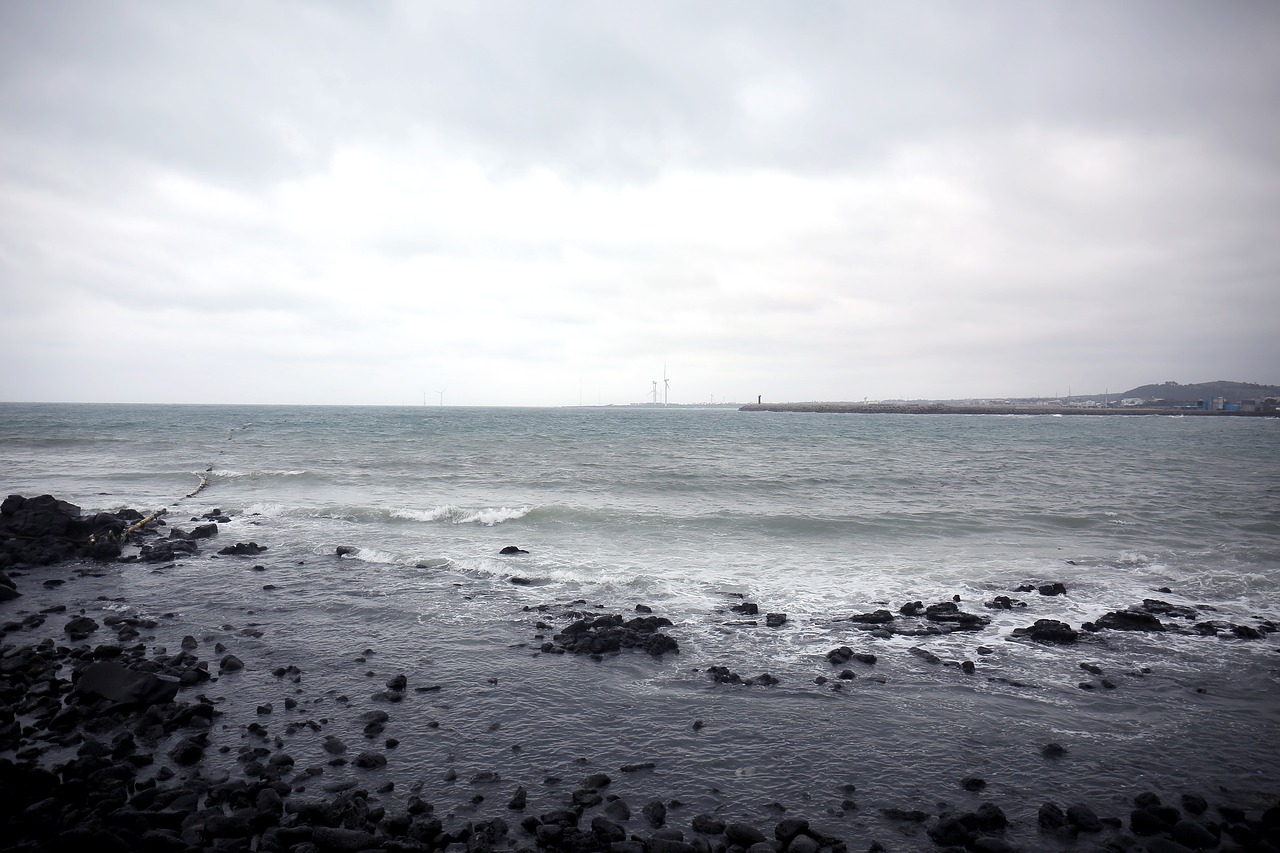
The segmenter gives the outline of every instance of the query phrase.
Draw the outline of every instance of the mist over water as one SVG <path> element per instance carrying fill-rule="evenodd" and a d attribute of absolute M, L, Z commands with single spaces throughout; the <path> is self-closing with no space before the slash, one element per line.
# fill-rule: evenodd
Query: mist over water
<path fill-rule="evenodd" d="M 583 755 L 601 768 L 662 758 L 655 773 L 628 781 L 637 796 L 668 790 L 695 806 L 760 812 L 778 802 L 853 829 L 871 817 L 839 810 L 841 784 L 855 784 L 871 806 L 958 800 L 957 779 L 978 773 L 1029 812 L 1066 789 L 1101 806 L 1187 777 L 1257 793 L 1280 774 L 1280 757 L 1259 743 L 1280 743 L 1280 658 L 1276 634 L 1257 640 L 1104 631 L 1068 648 L 1011 640 L 1012 631 L 1043 617 L 1079 624 L 1150 598 L 1205 608 L 1200 617 L 1251 625 L 1280 616 L 1280 422 L 1273 419 L 772 414 L 690 409 L 515 409 L 4 405 L 0 407 L 0 486 L 6 494 L 54 494 L 87 510 L 168 507 L 172 526 L 217 507 L 232 517 L 216 541 L 267 544 L 265 575 L 211 551 L 163 570 L 128 564 L 76 591 L 86 597 L 109 589 L 138 611 L 176 611 L 214 635 L 224 623 L 252 621 L 277 660 L 301 662 L 313 691 L 339 690 L 368 667 L 446 683 L 429 714 L 409 723 L 390 768 L 492 768 L 533 783 L 552 771 L 569 777 Z M 627 654 L 601 662 L 535 653 L 578 599 L 589 609 L 627 614 L 641 603 L 673 621 L 682 652 L 659 660 Z M 984 631 L 875 639 L 842 620 L 855 613 L 956 597 L 964 610 L 992 617 Z M 823 656 L 838 644 L 876 653 L 880 660 L 838 691 L 813 679 L 838 673 Z M 702 670 L 713 665 L 782 679 L 772 688 L 713 685 Z M 1081 661 L 1097 664 L 1120 684 L 1115 690 L 1081 690 Z M 1037 750 L 1051 740 L 1068 745 L 1070 765 L 1049 770 Z M 919 659 L 917 645 L 948 661 L 976 661 L 975 675 Z M 1065 597 L 1012 592 L 1019 584 L 1065 583 Z M 242 703 L 277 689 L 246 671 Z M 742 599 L 760 604 L 757 627 L 727 609 Z M 982 606 L 998 594 L 1027 603 L 1012 612 Z M 765 612 L 787 613 L 786 626 L 766 629 Z M 335 558 L 338 544 L 359 548 L 354 558 Z M 366 647 L 376 650 L 376 663 L 353 662 Z M 512 543 L 528 554 L 499 556 Z"/>

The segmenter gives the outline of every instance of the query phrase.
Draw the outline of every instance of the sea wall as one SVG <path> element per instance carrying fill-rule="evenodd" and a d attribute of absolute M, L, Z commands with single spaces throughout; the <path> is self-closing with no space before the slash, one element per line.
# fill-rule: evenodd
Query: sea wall
<path fill-rule="evenodd" d="M 741 406 L 739 412 L 782 412 L 870 414 L 1030 415 L 1113 415 L 1120 416 L 1165 415 L 1248 417 L 1276 417 L 1276 413 L 1138 407 L 1116 408 L 1090 408 L 1035 405 L 963 405 L 936 403 L 908 404 L 830 403 L 807 402 L 803 403 L 752 404 Z"/>

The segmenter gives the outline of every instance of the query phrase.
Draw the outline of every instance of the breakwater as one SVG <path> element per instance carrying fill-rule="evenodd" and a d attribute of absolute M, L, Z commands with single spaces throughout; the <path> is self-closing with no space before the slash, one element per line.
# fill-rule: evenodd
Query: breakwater
<path fill-rule="evenodd" d="M 744 412 L 791 412 L 814 413 L 867 414 L 1033 415 L 1100 415 L 1133 416 L 1149 415 L 1182 416 L 1275 417 L 1275 412 L 1212 411 L 1187 409 L 1144 407 L 1108 408 L 1092 408 L 1038 405 L 994 405 L 927 403 L 908 404 L 834 403 L 807 402 L 803 403 L 747 404 L 738 409 Z"/>

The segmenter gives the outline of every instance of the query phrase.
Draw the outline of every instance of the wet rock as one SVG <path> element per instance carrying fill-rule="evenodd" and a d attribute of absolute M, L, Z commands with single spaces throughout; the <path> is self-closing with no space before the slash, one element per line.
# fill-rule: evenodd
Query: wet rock
<path fill-rule="evenodd" d="M 1060 582 L 1053 582 L 1040 585 L 1036 588 L 1040 595 L 1045 596 L 1052 596 L 1065 595 L 1067 591 L 1065 585 Z"/>
<path fill-rule="evenodd" d="M 858 624 L 875 625 L 882 625 L 892 623 L 895 617 L 888 610 L 880 609 L 869 613 L 857 614 L 848 617 L 848 621 Z"/>
<path fill-rule="evenodd" d="M 795 838 L 808 832 L 809 828 L 808 820 L 801 818 L 786 818 L 775 824 L 774 835 L 780 844 L 789 845 Z"/>
<path fill-rule="evenodd" d="M 1190 814 L 1198 816 L 1204 814 L 1208 808 L 1208 804 L 1205 798 L 1198 795 L 1184 794 L 1181 798 L 1182 806 L 1184 811 Z"/>
<path fill-rule="evenodd" d="M 925 618 L 931 622 L 947 624 L 952 630 L 977 630 L 990 623 L 990 617 L 973 614 L 962 611 L 955 602 L 944 602 L 932 605 L 925 609 Z"/>
<path fill-rule="evenodd" d="M 527 799 L 527 791 L 523 786 L 519 786 L 516 790 L 508 804 L 508 808 L 514 810 L 522 810 L 526 807 Z"/>
<path fill-rule="evenodd" d="M 183 557 L 195 555 L 199 552 L 199 547 L 196 541 L 184 538 L 173 539 L 171 538 L 144 545 L 140 549 L 138 559 L 144 562 L 169 562 L 177 560 Z"/>
<path fill-rule="evenodd" d="M 238 543 L 222 548 L 217 553 L 221 555 L 243 555 L 247 556 L 256 555 L 267 550 L 267 546 L 261 546 L 254 542 Z"/>
<path fill-rule="evenodd" d="M 1036 642 L 1063 645 L 1077 643 L 1079 633 L 1068 624 L 1057 620 L 1049 619 L 1040 619 L 1030 626 L 1016 629 L 1011 633 L 1015 636 L 1023 636 Z"/>
<path fill-rule="evenodd" d="M 743 602 L 728 608 L 733 612 L 742 615 L 754 616 L 759 614 L 759 608 L 757 604 L 748 602 Z"/>
<path fill-rule="evenodd" d="M 602 815 L 597 815 L 592 820 L 591 826 L 592 832 L 601 843 L 610 844 L 626 840 L 626 831 L 617 823 Z"/>
<path fill-rule="evenodd" d="M 782 627 L 787 621 L 787 614 L 783 613 L 766 613 L 766 626 L 772 628 Z"/>
<path fill-rule="evenodd" d="M 649 802 L 642 808 L 641 812 L 645 819 L 652 827 L 657 828 L 661 827 L 666 823 L 667 809 L 663 802 L 655 799 Z"/>
<path fill-rule="evenodd" d="M 622 616 L 617 614 L 578 620 L 553 637 L 556 647 L 577 654 L 616 654 L 624 648 L 642 650 L 657 658 L 668 652 L 678 652 L 678 644 L 675 639 L 662 632 L 661 628 L 673 626 L 671 621 L 662 617 L 648 616 L 636 617 L 624 622 Z"/>
<path fill-rule="evenodd" d="M 699 814 L 692 819 L 691 824 L 692 829 L 697 832 L 708 835 L 720 835 L 725 831 L 726 822 L 710 814 Z"/>
<path fill-rule="evenodd" d="M 373 834 L 363 830 L 324 826 L 316 826 L 311 829 L 311 842 L 321 851 L 332 851 L 336 853 L 351 853 L 376 847 L 376 842 Z"/>
<path fill-rule="evenodd" d="M 849 646 L 842 646 L 829 651 L 826 655 L 827 660 L 835 665 L 843 664 L 853 656 L 854 652 Z"/>
<path fill-rule="evenodd" d="M 1122 611 L 1115 611 L 1105 614 L 1093 623 L 1097 629 L 1136 631 L 1165 631 L 1165 626 L 1154 614 L 1132 609 Z"/>
<path fill-rule="evenodd" d="M 100 627 L 98 621 L 86 616 L 78 616 L 68 621 L 64 628 L 64 630 L 72 641 L 78 641 L 86 639 L 89 635 Z"/>
<path fill-rule="evenodd" d="M 1067 824 L 1067 814 L 1053 802 L 1044 802 L 1038 812 L 1038 825 L 1042 831 L 1054 831 L 1064 828 Z"/>
<path fill-rule="evenodd" d="M 1160 600 L 1144 599 L 1140 610 L 1153 615 L 1177 618 L 1193 619 L 1198 616 L 1197 608 L 1168 603 Z"/>
<path fill-rule="evenodd" d="M 197 735 L 180 739 L 171 750 L 169 754 L 173 761 L 180 765 L 186 766 L 194 764 L 202 758 L 208 743 L 208 736 L 204 732 Z"/>
<path fill-rule="evenodd" d="M 1085 804 L 1073 804 L 1065 812 L 1066 821 L 1080 832 L 1097 832 L 1101 831 L 1103 824 L 1093 810 Z"/>
<path fill-rule="evenodd" d="M 726 839 L 731 844 L 735 844 L 748 849 L 752 844 L 763 843 L 767 840 L 765 834 L 756 828 L 744 823 L 735 822 L 726 824 L 724 831 Z"/>
<path fill-rule="evenodd" d="M 383 767 L 387 764 L 387 760 L 385 756 L 379 752 L 367 751 L 359 754 L 355 759 L 353 763 L 358 767 L 368 769 Z"/>
<path fill-rule="evenodd" d="M 502 548 L 499 552 L 500 555 L 512 555 L 527 554 L 528 551 L 513 545 L 509 545 Z"/>
<path fill-rule="evenodd" d="M 219 661 L 219 672 L 233 672 L 242 670 L 245 667 L 243 661 L 233 654 L 227 654 Z"/>
<path fill-rule="evenodd" d="M 1217 847 L 1221 840 L 1219 835 L 1201 822 L 1183 817 L 1169 831 L 1169 836 L 1180 844 L 1195 850 L 1209 850 Z"/>
<path fill-rule="evenodd" d="M 88 665 L 74 676 L 74 692 L 84 697 L 105 699 L 119 706 L 148 706 L 172 702 L 181 685 L 180 681 L 170 678 L 165 678 L 152 673 L 133 670 L 113 661 L 101 661 Z"/>
<path fill-rule="evenodd" d="M 917 646 L 910 649 L 911 654 L 915 655 L 930 664 L 936 665 L 941 663 L 941 658 L 935 654 L 921 647 Z"/>
<path fill-rule="evenodd" d="M 653 769 L 657 766 L 655 762 L 638 762 L 621 765 L 619 769 L 621 772 L 628 773 Z"/>
<path fill-rule="evenodd" d="M 196 526 L 187 536 L 190 540 L 211 538 L 217 535 L 219 529 L 216 523 L 211 523 Z"/>
<path fill-rule="evenodd" d="M 1025 602 L 1013 599 L 1007 596 L 997 596 L 983 605 L 990 609 L 1009 610 L 1019 607 L 1026 607 Z"/>
<path fill-rule="evenodd" d="M 1067 749 L 1063 746 L 1054 742 L 1052 742 L 1042 747 L 1041 751 L 1041 755 L 1050 759 L 1059 759 L 1067 753 Z"/>

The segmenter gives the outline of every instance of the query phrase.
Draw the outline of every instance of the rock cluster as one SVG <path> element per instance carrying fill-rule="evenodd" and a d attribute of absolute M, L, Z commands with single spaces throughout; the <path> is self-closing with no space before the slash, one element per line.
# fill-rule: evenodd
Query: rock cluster
<path fill-rule="evenodd" d="M 674 625 L 669 619 L 650 615 L 638 616 L 626 621 L 620 613 L 592 618 L 583 616 L 553 636 L 553 642 L 542 643 L 541 651 L 550 653 L 565 652 L 596 655 L 615 654 L 624 649 L 638 649 L 656 657 L 679 650 L 678 642 L 672 637 L 662 632 L 662 628 Z"/>
<path fill-rule="evenodd" d="M 0 570 L 21 564 L 48 565 L 72 559 L 114 560 L 121 554 L 121 536 L 131 523 L 144 517 L 135 510 L 128 509 L 113 513 L 103 512 L 88 516 L 83 515 L 79 507 L 48 495 L 27 498 L 20 495 L 10 495 L 0 503 Z M 13 584 L 3 582 L 4 575 L 0 571 L 0 589 L 14 589 Z M 0 600 L 10 596 L 0 592 Z"/>
<path fill-rule="evenodd" d="M 846 617 L 850 623 L 879 637 L 886 638 L 893 636 L 923 636 L 944 634 L 959 631 L 978 631 L 990 623 L 991 617 L 964 612 L 954 600 L 927 605 L 921 601 L 907 602 L 900 607 L 897 616 L 885 608 Z"/>

